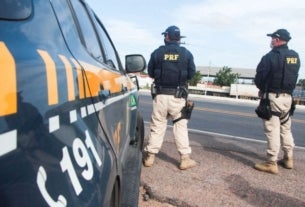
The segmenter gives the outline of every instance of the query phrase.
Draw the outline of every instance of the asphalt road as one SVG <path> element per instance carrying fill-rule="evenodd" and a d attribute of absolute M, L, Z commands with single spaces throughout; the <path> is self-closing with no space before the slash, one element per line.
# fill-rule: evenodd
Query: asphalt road
<path fill-rule="evenodd" d="M 256 115 L 254 111 L 259 101 L 238 100 L 231 98 L 225 98 L 205 96 L 190 95 L 189 99 L 194 100 L 195 104 L 195 107 L 188 125 L 188 129 L 197 130 L 228 136 L 259 140 L 265 141 L 265 137 L 263 131 L 262 121 Z M 298 106 L 292 119 L 292 130 L 294 137 L 296 146 L 305 147 L 305 134 L 304 130 L 305 124 L 305 106 Z M 150 122 L 150 118 L 152 109 L 152 100 L 149 92 L 142 91 L 140 97 L 140 110 L 146 123 Z M 167 123 L 171 126 L 171 120 Z"/>

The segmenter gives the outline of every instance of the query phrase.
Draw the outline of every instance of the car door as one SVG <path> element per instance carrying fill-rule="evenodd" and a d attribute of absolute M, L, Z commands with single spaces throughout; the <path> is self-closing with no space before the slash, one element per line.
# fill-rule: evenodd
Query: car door
<path fill-rule="evenodd" d="M 83 69 L 84 85 L 84 96 L 90 97 L 92 101 L 92 108 L 98 116 L 100 123 L 98 130 L 100 135 L 109 142 L 114 153 L 117 165 L 118 176 L 121 181 L 123 174 L 123 166 L 127 166 L 126 164 L 131 157 L 126 155 L 131 147 L 130 142 L 135 140 L 138 114 L 137 106 L 138 94 L 138 88 L 129 77 L 123 69 L 117 52 L 106 30 L 94 13 L 83 1 L 75 0 L 70 0 L 71 8 L 73 8 L 71 17 L 76 25 L 73 33 L 71 28 L 67 28 L 64 21 L 60 23 L 63 31 L 66 37 L 66 41 L 72 53 L 76 60 L 76 65 Z M 72 40 L 74 36 L 79 36 L 80 45 L 70 40 Z M 138 180 L 139 175 L 139 171 L 131 175 Z M 138 160 L 130 161 L 138 165 L 142 164 Z M 66 18 L 67 14 L 62 14 Z"/>

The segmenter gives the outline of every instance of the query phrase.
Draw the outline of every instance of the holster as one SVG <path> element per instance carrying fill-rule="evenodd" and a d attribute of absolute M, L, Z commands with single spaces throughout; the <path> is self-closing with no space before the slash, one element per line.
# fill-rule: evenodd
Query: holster
<path fill-rule="evenodd" d="M 256 113 L 258 117 L 262 118 L 263 119 L 269 120 L 272 116 L 272 112 L 270 104 L 270 100 L 267 98 L 262 98 L 260 101 L 260 102 L 258 106 L 255 110 Z"/>
<path fill-rule="evenodd" d="M 178 98 L 183 98 L 187 99 L 188 95 L 188 91 L 186 87 L 182 87 L 178 86 L 176 90 L 175 97 Z"/>
<path fill-rule="evenodd" d="M 186 105 L 182 108 L 181 113 L 181 117 L 180 117 L 177 119 L 173 120 L 173 123 L 175 123 L 180 120 L 183 119 L 190 119 L 191 117 L 192 111 L 194 107 L 194 102 L 190 100 L 187 100 L 186 103 Z"/>
<path fill-rule="evenodd" d="M 182 116 L 186 119 L 190 119 L 191 117 L 192 112 L 194 107 L 194 102 L 190 100 L 187 100 L 186 103 L 185 107 L 183 107 L 182 112 L 181 110 Z"/>
<path fill-rule="evenodd" d="M 155 83 L 152 83 L 151 86 L 151 94 L 153 100 L 157 94 L 157 89 Z"/>
<path fill-rule="evenodd" d="M 291 107 L 289 113 L 290 116 L 293 116 L 294 112 L 296 108 L 296 102 L 293 98 L 292 100 Z"/>

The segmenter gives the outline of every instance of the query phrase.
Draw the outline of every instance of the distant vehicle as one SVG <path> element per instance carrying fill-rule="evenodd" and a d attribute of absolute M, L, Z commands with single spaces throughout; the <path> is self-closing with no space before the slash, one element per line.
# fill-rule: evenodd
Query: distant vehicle
<path fill-rule="evenodd" d="M 142 71 L 147 66 L 142 55 L 127 55 L 124 69 L 114 46 L 105 28 L 92 9 L 82 0 L 1 0 L 0 15 L 0 207 L 42 207 L 46 206 L 57 207 L 138 206 L 138 199 L 144 131 L 143 120 L 138 110 L 138 91 L 137 78 L 127 74 Z"/>
<path fill-rule="evenodd" d="M 255 85 L 245 84 L 231 84 L 230 87 L 230 96 L 238 97 L 243 98 L 251 99 L 255 99 L 255 100 L 259 98 L 258 95 L 259 90 Z"/>

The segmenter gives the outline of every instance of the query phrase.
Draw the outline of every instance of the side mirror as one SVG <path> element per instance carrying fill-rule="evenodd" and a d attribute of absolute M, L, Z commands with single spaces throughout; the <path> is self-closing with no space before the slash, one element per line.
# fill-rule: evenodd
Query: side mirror
<path fill-rule="evenodd" d="M 127 73 L 132 73 L 139 72 L 143 71 L 146 67 L 146 63 L 145 59 L 142 55 L 136 54 L 132 54 L 134 55 L 126 55 L 125 58 L 125 68 Z"/>

